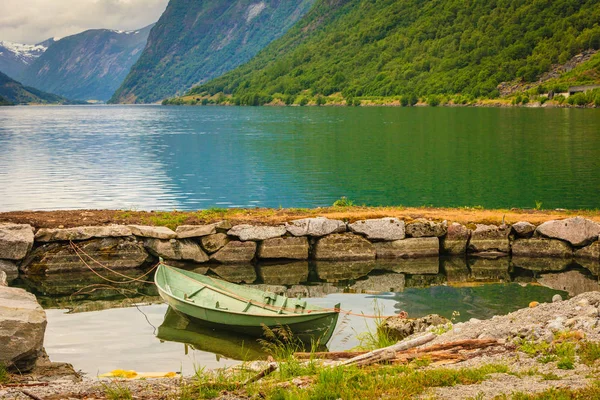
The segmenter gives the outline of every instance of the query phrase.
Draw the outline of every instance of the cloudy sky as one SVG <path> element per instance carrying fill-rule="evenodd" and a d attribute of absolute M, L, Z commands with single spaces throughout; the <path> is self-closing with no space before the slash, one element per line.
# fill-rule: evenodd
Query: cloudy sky
<path fill-rule="evenodd" d="M 156 22 L 166 7 L 168 0 L 0 0 L 0 40 L 33 44 L 52 37 L 62 37 L 81 32 L 88 29 L 103 28 L 121 30 L 134 30 Z"/>

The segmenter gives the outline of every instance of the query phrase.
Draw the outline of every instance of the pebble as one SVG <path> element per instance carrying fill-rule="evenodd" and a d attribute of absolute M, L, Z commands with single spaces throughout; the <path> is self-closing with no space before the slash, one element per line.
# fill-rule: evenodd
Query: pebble
<path fill-rule="evenodd" d="M 564 326 L 563 321 L 565 320 L 561 317 L 557 317 L 557 318 L 553 320 L 548 323 L 547 328 L 548 329 L 554 332 L 564 330 Z"/>
<path fill-rule="evenodd" d="M 554 303 L 559 302 L 563 300 L 561 295 L 557 294 L 555 294 L 552 298 L 552 302 Z"/>
<path fill-rule="evenodd" d="M 529 303 L 529 308 L 534 308 L 538 306 L 539 304 L 539 302 L 535 301 L 533 301 Z"/>
<path fill-rule="evenodd" d="M 584 299 L 579 300 L 577 303 L 578 306 L 585 307 L 589 306 L 589 302 L 588 300 L 584 298 Z"/>

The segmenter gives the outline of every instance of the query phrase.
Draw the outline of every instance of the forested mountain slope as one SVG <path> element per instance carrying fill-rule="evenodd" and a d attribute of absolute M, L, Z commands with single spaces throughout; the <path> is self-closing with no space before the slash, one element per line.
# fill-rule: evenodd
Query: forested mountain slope
<path fill-rule="evenodd" d="M 32 103 L 37 104 L 68 104 L 70 101 L 60 96 L 44 92 L 34 88 L 25 86 L 0 72 L 0 98 L 4 99 L 4 102 L 15 104 L 28 104 Z"/>
<path fill-rule="evenodd" d="M 554 63 L 564 63 L 583 49 L 600 49 L 600 3 L 594 0 L 317 0 L 313 9 L 286 34 L 269 45 L 248 63 L 216 79 L 193 89 L 190 94 L 197 95 L 231 94 L 241 105 L 268 102 L 275 93 L 294 98 L 301 93 L 311 96 L 328 96 L 340 91 L 344 97 L 449 94 L 460 94 L 477 97 L 498 97 L 498 83 L 514 80 L 534 81 Z"/>
<path fill-rule="evenodd" d="M 127 75 L 131 67 L 139 58 L 146 44 L 152 25 L 136 31 L 117 31 L 105 29 L 99 29 L 89 30 L 78 34 L 63 38 L 51 45 L 40 57 L 33 61 L 20 77 L 23 83 L 73 99 L 107 101 L 121 84 Z"/>
<path fill-rule="evenodd" d="M 238 0 L 234 1 L 218 0 L 171 0 L 166 10 L 151 33 L 145 50 L 111 101 L 123 103 L 149 103 L 189 90 L 192 86 L 217 76 L 238 66 L 249 60 L 270 42 L 283 34 L 301 18 L 310 8 L 314 0 L 287 1 L 283 0 Z"/>

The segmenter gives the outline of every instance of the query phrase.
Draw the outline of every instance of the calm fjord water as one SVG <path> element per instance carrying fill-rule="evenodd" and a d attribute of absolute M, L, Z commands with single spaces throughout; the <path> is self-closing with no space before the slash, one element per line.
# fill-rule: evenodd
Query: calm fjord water
<path fill-rule="evenodd" d="M 366 205 L 524 207 L 533 207 L 537 199 L 546 208 L 600 208 L 600 111 L 571 109 L 419 108 L 280 108 L 118 106 L 65 106 L 61 107 L 4 107 L 0 109 L 0 211 L 31 209 L 116 208 L 155 209 L 194 209 L 214 207 L 309 207 L 330 205 L 342 195 Z"/>

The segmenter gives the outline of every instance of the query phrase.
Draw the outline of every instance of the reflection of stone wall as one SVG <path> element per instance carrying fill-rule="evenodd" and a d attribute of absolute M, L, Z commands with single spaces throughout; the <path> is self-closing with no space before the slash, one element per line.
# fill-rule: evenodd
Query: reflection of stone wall
<path fill-rule="evenodd" d="M 537 227 L 526 222 L 500 226 L 480 224 L 468 227 L 459 224 L 418 219 L 407 224 L 395 217 L 360 221 L 351 224 L 325 218 L 307 218 L 276 226 L 232 225 L 226 221 L 204 226 L 180 226 L 174 231 L 164 227 L 118 225 L 36 230 L 28 225 L 0 224 L 0 268 L 6 272 L 9 279 L 15 279 L 17 267 L 25 276 L 48 275 L 97 271 L 137 268 L 145 269 L 157 262 L 159 257 L 174 265 L 205 272 L 210 270 L 226 279 L 238 282 L 253 282 L 257 280 L 272 284 L 306 282 L 309 273 L 308 263 L 317 263 L 314 268 L 319 279 L 329 282 L 358 278 L 373 270 L 383 270 L 412 275 L 438 274 L 441 255 L 458 255 L 469 259 L 467 270 L 442 262 L 449 278 L 458 282 L 469 278 L 482 281 L 505 279 L 509 267 L 535 271 L 560 271 L 577 264 L 597 273 L 600 268 L 600 224 L 579 217 L 558 221 L 549 221 Z M 264 269 L 256 271 L 256 265 L 267 264 Z"/>

